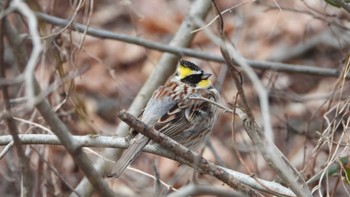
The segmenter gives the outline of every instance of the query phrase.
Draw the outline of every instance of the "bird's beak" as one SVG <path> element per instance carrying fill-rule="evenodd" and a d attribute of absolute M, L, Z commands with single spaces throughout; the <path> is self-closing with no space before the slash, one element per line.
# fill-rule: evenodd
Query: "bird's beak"
<path fill-rule="evenodd" d="M 213 74 L 208 73 L 204 73 L 202 76 L 203 81 L 204 80 L 206 80 Z"/>

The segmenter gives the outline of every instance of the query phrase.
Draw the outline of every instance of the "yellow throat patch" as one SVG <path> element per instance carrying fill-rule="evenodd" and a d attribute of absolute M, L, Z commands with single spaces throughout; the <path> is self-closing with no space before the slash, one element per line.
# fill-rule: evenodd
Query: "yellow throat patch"
<path fill-rule="evenodd" d="M 211 81 L 208 79 L 203 80 L 205 79 L 201 80 L 197 85 L 198 87 L 203 88 L 207 88 L 211 85 Z"/>

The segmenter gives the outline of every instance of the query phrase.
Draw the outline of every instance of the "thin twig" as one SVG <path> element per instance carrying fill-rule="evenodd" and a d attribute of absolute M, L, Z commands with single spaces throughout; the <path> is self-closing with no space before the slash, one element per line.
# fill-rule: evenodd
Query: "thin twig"
<path fill-rule="evenodd" d="M 38 103 L 36 107 L 43 117 L 48 124 L 63 144 L 66 149 L 74 159 L 77 164 L 87 178 L 97 191 L 103 196 L 108 196 L 112 197 L 114 194 L 107 184 L 103 179 L 101 175 L 93 166 L 91 160 L 87 156 L 82 150 L 81 146 L 75 141 L 70 132 L 66 126 L 59 118 L 57 114 L 52 111 L 52 108 L 46 99 Z M 36 89 L 39 89 L 37 82 L 35 82 Z"/>
<path fill-rule="evenodd" d="M 198 100 L 202 100 L 210 103 L 224 110 L 224 112 L 227 112 L 235 114 L 240 117 L 241 120 L 245 120 L 247 119 L 247 115 L 240 107 L 236 106 L 235 105 L 235 109 L 233 110 L 223 105 L 208 99 L 203 97 L 189 97 L 189 99 Z"/>
<path fill-rule="evenodd" d="M 47 36 L 42 37 L 41 39 L 48 39 L 52 37 L 54 37 L 60 34 L 70 27 L 73 24 L 77 17 L 77 15 L 81 8 L 84 2 L 83 0 L 79 0 L 77 4 L 75 10 L 74 8 L 74 12 L 70 18 L 67 22 L 67 23 L 63 28 L 58 31 L 51 34 Z"/>
<path fill-rule="evenodd" d="M 46 90 L 41 91 L 41 92 L 34 96 L 30 102 L 32 103 L 35 105 L 36 104 L 40 102 L 44 99 L 50 94 L 55 91 L 59 87 L 66 83 L 66 82 L 71 80 L 79 76 L 85 72 L 89 70 L 90 66 L 88 65 L 84 65 L 86 66 L 83 66 L 77 70 L 68 73 L 63 77 L 59 80 L 54 82 L 44 89 Z M 30 99 L 27 96 L 24 101 L 25 101 L 29 102 Z"/>
<path fill-rule="evenodd" d="M 221 15 L 223 15 L 228 12 L 232 12 L 232 9 L 245 5 L 245 4 L 254 2 L 257 0 L 252 0 L 248 1 L 242 2 L 238 4 L 226 9 L 221 12 Z M 199 28 L 192 31 L 191 32 L 191 33 L 195 33 L 201 31 L 205 28 L 207 28 L 216 21 L 219 17 L 219 15 L 216 16 L 209 22 L 205 25 Z"/>
<path fill-rule="evenodd" d="M 206 98 L 202 97 L 189 97 L 189 99 L 194 100 L 202 100 L 212 104 L 224 110 L 224 112 L 228 112 L 233 113 L 235 112 L 231 109 L 221 104 Z"/>
<path fill-rule="evenodd" d="M 63 183 L 73 192 L 75 192 L 74 190 L 74 186 L 73 188 L 70 183 L 66 180 L 64 176 L 63 177 L 61 172 L 60 172 L 53 166 L 44 158 L 43 157 L 40 153 L 39 151 L 34 148 L 33 149 L 36 154 L 37 154 L 40 159 L 41 160 L 45 163 L 49 170 L 53 172 L 60 180 Z"/>

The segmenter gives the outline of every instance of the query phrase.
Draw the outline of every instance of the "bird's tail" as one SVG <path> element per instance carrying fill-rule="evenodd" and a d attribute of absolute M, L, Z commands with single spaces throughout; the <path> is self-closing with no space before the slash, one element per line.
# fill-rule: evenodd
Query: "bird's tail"
<path fill-rule="evenodd" d="M 141 152 L 143 148 L 147 145 L 150 140 L 150 139 L 144 136 L 142 136 L 138 139 L 132 144 L 129 147 L 124 153 L 121 157 L 116 163 L 109 174 L 107 174 L 107 177 L 111 177 L 118 178 L 124 171 L 136 158 Z"/>

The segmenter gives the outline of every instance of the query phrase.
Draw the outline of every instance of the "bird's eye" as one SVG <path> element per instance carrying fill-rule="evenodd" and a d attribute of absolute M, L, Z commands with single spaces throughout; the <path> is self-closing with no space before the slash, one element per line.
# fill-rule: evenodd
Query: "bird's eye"
<path fill-rule="evenodd" d="M 188 75 L 188 80 L 192 81 L 195 80 L 195 76 L 194 75 L 190 75 L 189 77 Z"/>
<path fill-rule="evenodd" d="M 181 81 L 186 83 L 192 86 L 194 86 L 202 80 L 201 75 L 199 74 L 193 74 L 195 75 L 190 75 L 181 80 Z"/>

